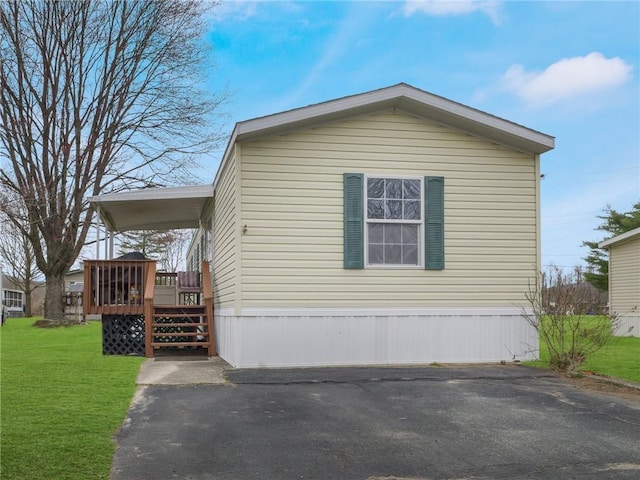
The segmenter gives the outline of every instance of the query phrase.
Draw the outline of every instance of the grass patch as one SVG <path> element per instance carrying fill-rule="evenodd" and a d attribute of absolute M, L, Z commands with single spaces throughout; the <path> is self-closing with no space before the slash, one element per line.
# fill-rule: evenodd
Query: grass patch
<path fill-rule="evenodd" d="M 112 437 L 123 421 L 135 390 L 135 379 L 143 357 L 102 356 L 101 322 L 50 329 L 32 328 L 35 318 L 25 319 L 9 319 L 0 330 L 1 354 L 0 370 L 1 380 L 0 405 L 0 477 L 13 480 L 78 479 L 108 479 L 115 447 Z"/>
<path fill-rule="evenodd" d="M 583 363 L 579 370 L 583 372 L 590 372 L 601 375 L 608 376 L 640 383 L 640 337 L 611 337 L 605 346 L 596 352 Z M 549 362 L 549 353 L 545 344 L 541 340 L 540 345 L 540 359 L 535 361 L 525 362 L 526 365 L 542 368 L 548 368 Z"/>

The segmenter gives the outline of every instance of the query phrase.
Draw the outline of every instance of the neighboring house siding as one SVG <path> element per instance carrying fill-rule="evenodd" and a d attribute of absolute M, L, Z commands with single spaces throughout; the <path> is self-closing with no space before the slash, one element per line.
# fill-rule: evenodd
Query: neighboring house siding
<path fill-rule="evenodd" d="M 610 267 L 610 278 L 609 282 L 610 294 L 610 310 L 620 317 L 621 323 L 618 333 L 623 335 L 630 334 L 640 337 L 640 235 L 627 241 L 610 247 L 609 257 Z"/>
<path fill-rule="evenodd" d="M 524 292 L 538 265 L 536 205 L 537 169 L 535 155 L 522 153 L 403 113 L 387 112 L 242 144 L 242 225 L 248 225 L 242 237 L 242 308 L 325 307 L 511 307 L 524 305 Z M 426 175 L 443 176 L 445 180 L 445 269 L 441 271 L 389 268 L 347 270 L 343 268 L 343 176 L 345 172 L 422 177 Z M 228 253 L 220 256 L 218 270 L 231 265 L 230 237 L 215 245 Z M 233 187 L 228 179 L 218 188 L 231 193 Z M 228 202 L 220 211 L 228 214 L 233 205 Z M 227 293 L 232 284 L 226 283 L 220 294 Z"/>
<path fill-rule="evenodd" d="M 236 205 L 237 201 L 236 174 L 236 165 L 235 158 L 231 158 L 221 173 L 216 189 L 214 201 L 213 226 L 214 246 L 213 265 L 214 300 L 216 308 L 230 307 L 234 305 L 236 290 L 236 264 L 238 260 L 237 245 L 237 219 Z"/>

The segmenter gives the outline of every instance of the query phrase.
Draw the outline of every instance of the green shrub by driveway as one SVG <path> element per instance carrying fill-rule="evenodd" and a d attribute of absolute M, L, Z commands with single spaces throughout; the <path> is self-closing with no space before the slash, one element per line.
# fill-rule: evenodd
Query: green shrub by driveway
<path fill-rule="evenodd" d="M 640 383 L 640 337 L 611 337 L 605 346 L 593 354 L 581 365 L 580 370 L 606 376 L 627 380 L 634 382 Z M 549 354 L 544 344 L 541 340 L 540 345 L 540 360 L 533 362 L 527 362 L 528 365 L 546 368 L 549 364 Z"/>
<path fill-rule="evenodd" d="M 0 478 L 15 480 L 108 479 L 115 446 L 112 437 L 123 421 L 135 390 L 135 379 L 143 358 L 133 357 L 103 356 L 101 346 L 101 322 L 50 329 L 31 327 L 35 319 L 9 319 L 0 330 L 0 402 Z"/>

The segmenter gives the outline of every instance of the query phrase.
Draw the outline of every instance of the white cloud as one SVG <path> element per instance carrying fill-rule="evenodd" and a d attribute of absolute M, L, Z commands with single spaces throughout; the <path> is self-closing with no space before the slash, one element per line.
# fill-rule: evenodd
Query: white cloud
<path fill-rule="evenodd" d="M 618 57 L 608 58 L 598 52 L 593 52 L 583 57 L 565 58 L 547 67 L 543 72 L 527 72 L 520 64 L 512 65 L 501 78 L 502 87 L 533 104 L 550 104 L 570 98 L 596 93 L 622 85 L 630 78 L 633 68 Z"/>
<path fill-rule="evenodd" d="M 499 14 L 500 2 L 494 1 L 464 0 L 407 0 L 402 9 L 405 16 L 410 16 L 416 13 L 421 13 L 433 16 L 447 16 L 464 15 L 476 12 L 482 12 L 488 15 L 496 25 L 500 20 Z"/>
<path fill-rule="evenodd" d="M 231 19 L 241 21 L 246 20 L 258 16 L 259 12 L 258 10 L 261 5 L 268 4 L 269 7 L 274 6 L 278 8 L 281 12 L 288 13 L 297 12 L 302 9 L 297 3 L 289 1 L 284 1 L 272 2 L 269 0 L 221 0 L 219 4 L 213 8 L 215 21 L 221 21 Z"/>

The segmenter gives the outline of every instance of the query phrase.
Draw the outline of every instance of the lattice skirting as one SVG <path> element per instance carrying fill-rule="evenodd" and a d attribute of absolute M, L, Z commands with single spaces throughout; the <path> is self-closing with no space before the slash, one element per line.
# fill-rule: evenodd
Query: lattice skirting
<path fill-rule="evenodd" d="M 128 316 L 116 315 L 103 315 L 102 321 L 103 355 L 145 355 L 145 329 L 144 316 L 140 315 L 132 315 Z"/>

